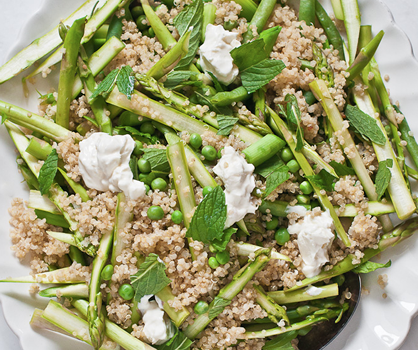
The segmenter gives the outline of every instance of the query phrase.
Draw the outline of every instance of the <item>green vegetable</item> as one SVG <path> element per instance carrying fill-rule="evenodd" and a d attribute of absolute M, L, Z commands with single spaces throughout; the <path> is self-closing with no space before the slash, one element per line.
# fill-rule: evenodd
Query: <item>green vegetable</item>
<path fill-rule="evenodd" d="M 173 222 L 173 223 L 177 224 L 181 224 L 181 223 L 183 220 L 183 215 L 181 211 L 177 210 L 175 211 L 171 214 L 171 219 Z"/>
<path fill-rule="evenodd" d="M 155 132 L 155 128 L 151 122 L 145 122 L 140 125 L 140 131 L 143 133 L 147 133 L 151 135 L 153 135 Z"/>
<path fill-rule="evenodd" d="M 266 189 L 264 193 L 265 198 L 266 197 L 272 193 L 277 187 L 286 181 L 290 178 L 289 170 L 289 166 L 281 166 L 272 172 L 266 179 Z"/>
<path fill-rule="evenodd" d="M 214 161 L 217 157 L 217 153 L 216 149 L 212 146 L 210 145 L 208 145 L 203 147 L 201 152 L 203 156 L 204 156 L 206 160 L 210 161 Z"/>
<path fill-rule="evenodd" d="M 296 331 L 290 331 L 286 333 L 277 336 L 271 340 L 267 341 L 263 347 L 263 350 L 290 350 L 294 349 L 291 342 L 298 336 L 298 331 L 294 330 Z"/>
<path fill-rule="evenodd" d="M 308 195 L 312 193 L 313 192 L 313 188 L 311 184 L 307 181 L 303 181 L 300 185 L 300 190 L 306 195 Z"/>
<path fill-rule="evenodd" d="M 135 292 L 131 284 L 125 283 L 120 286 L 118 290 L 118 294 L 125 300 L 129 301 L 130 300 L 134 297 L 135 293 Z"/>
<path fill-rule="evenodd" d="M 113 89 L 115 85 L 118 87 L 119 91 L 123 94 L 130 100 L 132 93 L 134 89 L 134 83 L 135 79 L 133 76 L 133 69 L 129 66 L 124 66 L 119 69 L 115 69 L 109 73 L 103 81 L 98 85 L 96 89 L 91 96 L 89 100 L 93 100 L 99 95 L 107 98 Z"/>
<path fill-rule="evenodd" d="M 305 21 L 306 24 L 312 26 L 310 25 L 314 25 L 315 21 L 315 0 L 301 0 L 300 2 L 299 15 L 299 21 Z"/>
<path fill-rule="evenodd" d="M 253 37 L 253 31 L 250 27 L 256 26 L 257 33 L 261 33 L 261 32 L 267 23 L 268 20 L 273 11 L 276 4 L 276 0 L 261 0 L 254 15 L 251 20 L 251 21 L 248 25 L 248 30 L 243 36 L 243 43 L 249 42 Z"/>
<path fill-rule="evenodd" d="M 161 345 L 155 347 L 159 350 L 189 350 L 193 342 L 184 335 L 181 331 L 177 330 L 176 334 L 167 342 Z"/>
<path fill-rule="evenodd" d="M 276 229 L 279 223 L 279 221 L 277 217 L 274 217 L 270 220 L 272 221 L 267 221 L 266 224 L 266 229 L 268 230 L 272 230 Z"/>
<path fill-rule="evenodd" d="M 230 253 L 226 250 L 222 251 L 224 252 L 220 252 L 216 253 L 216 260 L 220 263 L 218 264 L 224 265 L 230 261 Z"/>
<path fill-rule="evenodd" d="M 341 164 L 335 161 L 331 161 L 329 164 L 331 165 L 339 177 L 350 175 L 355 175 L 355 170 L 343 164 Z"/>
<path fill-rule="evenodd" d="M 204 5 L 202 0 L 194 0 L 191 4 L 185 7 L 174 19 L 174 24 L 181 37 L 186 33 L 189 28 L 193 28 L 190 36 L 189 43 L 188 51 L 184 58 L 181 59 L 176 68 L 181 70 L 187 68 L 192 62 L 196 55 L 199 46 L 202 33 L 203 9 Z"/>
<path fill-rule="evenodd" d="M 383 133 L 378 126 L 375 119 L 371 117 L 365 113 L 355 106 L 347 105 L 345 110 L 346 118 L 350 121 L 350 125 L 354 127 L 357 132 L 359 132 L 362 136 L 379 145 L 384 145 L 386 141 L 385 137 Z"/>
<path fill-rule="evenodd" d="M 310 203 L 310 197 L 306 195 L 297 195 L 296 198 L 298 202 L 298 203 L 307 205 L 308 204 Z"/>
<path fill-rule="evenodd" d="M 375 181 L 376 185 L 376 191 L 378 195 L 378 200 L 382 199 L 381 198 L 384 194 L 391 180 L 392 175 L 390 170 L 393 166 L 393 161 L 392 159 L 388 159 L 385 161 L 379 162 L 378 172 L 377 172 Z"/>
<path fill-rule="evenodd" d="M 107 281 L 111 280 L 112 274 L 113 276 L 114 269 L 113 265 L 109 264 L 104 267 L 101 273 L 101 276 L 102 280 Z"/>
<path fill-rule="evenodd" d="M 163 191 L 167 188 L 167 183 L 164 179 L 160 178 L 157 178 L 153 180 L 151 184 L 151 188 L 154 190 L 158 190 Z"/>
<path fill-rule="evenodd" d="M 38 179 L 40 187 L 40 191 L 42 195 L 47 194 L 49 191 L 55 178 L 58 166 L 58 154 L 54 148 L 51 153 L 50 153 L 42 166 L 40 170 Z"/>
<path fill-rule="evenodd" d="M 285 228 L 281 228 L 277 230 L 275 234 L 275 239 L 279 245 L 283 245 L 290 240 L 290 235 L 287 229 Z"/>
<path fill-rule="evenodd" d="M 202 146 L 202 139 L 200 135 L 196 133 L 193 133 L 190 137 L 190 144 L 193 148 L 198 149 Z"/>
<path fill-rule="evenodd" d="M 243 150 L 243 153 L 247 162 L 252 164 L 257 167 L 271 158 L 275 156 L 275 154 L 279 152 L 282 147 L 284 147 L 285 143 L 281 138 L 277 136 L 272 134 L 268 134 L 259 140 Z"/>
<path fill-rule="evenodd" d="M 139 171 L 142 173 L 149 173 L 151 170 L 151 166 L 150 162 L 146 159 L 142 158 L 139 158 L 137 163 Z"/>
<path fill-rule="evenodd" d="M 156 294 L 169 284 L 171 283 L 171 280 L 167 277 L 165 272 L 166 268 L 165 264 L 159 260 L 158 255 L 151 253 L 139 267 L 138 272 L 130 277 L 132 286 L 135 291 L 135 301 L 140 302 L 143 296 L 152 294 Z"/>
<path fill-rule="evenodd" d="M 282 149 L 281 153 L 281 157 L 284 162 L 288 162 L 294 158 L 293 155 L 293 154 L 289 148 L 287 147 L 286 147 Z"/>
<path fill-rule="evenodd" d="M 200 315 L 205 313 L 209 310 L 209 306 L 207 302 L 203 301 L 200 301 L 195 305 L 194 310 L 197 315 Z"/>
<path fill-rule="evenodd" d="M 220 266 L 220 264 L 215 257 L 210 257 L 208 260 L 208 265 L 213 269 L 215 269 Z"/>
<path fill-rule="evenodd" d="M 286 165 L 286 166 L 289 170 L 293 174 L 298 172 L 300 170 L 300 166 L 298 162 L 294 159 L 291 159 Z"/>
<path fill-rule="evenodd" d="M 152 206 L 148 208 L 147 213 L 148 218 L 152 220 L 160 220 L 164 217 L 164 213 L 163 209 L 159 206 Z"/>
<path fill-rule="evenodd" d="M 377 263 L 369 261 L 366 262 L 353 269 L 353 272 L 357 273 L 361 273 L 363 274 L 375 271 L 376 270 L 382 268 L 387 268 L 391 266 L 391 262 L 390 260 L 385 264 Z"/>
<path fill-rule="evenodd" d="M 202 191 L 202 193 L 204 197 L 209 194 L 209 193 L 213 191 L 213 187 L 211 186 L 205 186 Z"/>
<path fill-rule="evenodd" d="M 135 147 L 133 151 L 133 154 L 136 156 L 140 156 L 142 153 L 143 145 L 141 141 L 137 140 L 135 140 Z"/>
<path fill-rule="evenodd" d="M 281 73 L 286 66 L 281 60 L 266 59 L 252 66 L 240 71 L 241 80 L 243 85 L 250 94 L 261 88 L 267 84 L 278 75 Z"/>

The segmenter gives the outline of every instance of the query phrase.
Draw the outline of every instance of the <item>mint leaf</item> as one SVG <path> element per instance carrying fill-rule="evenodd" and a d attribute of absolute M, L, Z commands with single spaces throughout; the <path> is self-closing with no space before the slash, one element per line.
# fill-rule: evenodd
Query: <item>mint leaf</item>
<path fill-rule="evenodd" d="M 356 175 L 355 170 L 350 167 L 347 166 L 339 163 L 335 161 L 331 161 L 329 164 L 331 165 L 339 177 L 350 175 Z"/>
<path fill-rule="evenodd" d="M 149 161 L 151 166 L 151 170 L 166 173 L 168 174 L 170 171 L 170 166 L 167 158 L 166 149 L 149 148 L 145 148 L 143 151 L 144 153 L 143 158 Z"/>
<path fill-rule="evenodd" d="M 225 115 L 221 115 L 219 113 L 216 117 L 217 121 L 218 121 L 219 129 L 217 133 L 217 135 L 221 135 L 228 136 L 232 130 L 235 124 L 238 122 L 239 118 Z"/>
<path fill-rule="evenodd" d="M 266 188 L 264 196 L 266 197 L 281 184 L 288 180 L 290 178 L 289 169 L 287 166 L 282 166 L 280 167 L 275 170 L 267 177 L 266 182 Z"/>
<path fill-rule="evenodd" d="M 230 53 L 234 61 L 234 64 L 238 67 L 240 71 L 247 69 L 261 62 L 269 57 L 264 51 L 265 43 L 263 39 L 259 39 L 249 42 L 231 50 Z"/>
<path fill-rule="evenodd" d="M 153 345 L 159 350 L 189 350 L 191 345 L 192 345 L 193 341 L 186 337 L 183 332 L 177 330 L 176 334 L 170 340 L 165 343 L 161 345 Z"/>
<path fill-rule="evenodd" d="M 353 268 L 353 272 L 358 273 L 363 273 L 363 274 L 375 271 L 376 270 L 382 268 L 387 268 L 391 266 L 391 262 L 390 260 L 385 264 L 377 263 L 369 261 L 366 262 L 358 266 L 354 269 Z"/>
<path fill-rule="evenodd" d="M 262 350 L 294 350 L 293 345 L 292 347 L 291 341 L 297 337 L 298 335 L 298 331 L 291 331 L 286 333 L 279 335 L 271 340 L 267 341 L 263 347 Z"/>
<path fill-rule="evenodd" d="M 282 28 L 283 27 L 277 26 L 261 31 L 259 38 L 264 40 L 265 44 L 264 49 L 266 56 L 265 58 L 269 58 L 271 52 L 275 44 L 276 44 L 277 38 Z"/>
<path fill-rule="evenodd" d="M 53 182 L 56 175 L 58 163 L 58 155 L 56 149 L 53 149 L 51 153 L 48 156 L 41 168 L 38 179 L 40 187 L 40 191 L 42 195 L 48 194 Z"/>
<path fill-rule="evenodd" d="M 189 41 L 189 45 L 188 52 L 185 57 L 181 59 L 176 68 L 177 69 L 183 69 L 189 66 L 194 58 L 199 47 L 202 29 L 203 19 L 203 0 L 194 0 L 191 4 L 185 7 L 174 19 L 174 24 L 178 31 L 181 37 L 190 27 L 194 27 L 193 28 Z"/>
<path fill-rule="evenodd" d="M 275 170 L 280 167 L 284 165 L 284 162 L 276 155 L 271 158 L 262 164 L 256 167 L 254 172 L 266 178 Z"/>
<path fill-rule="evenodd" d="M 375 182 L 376 191 L 378 195 L 378 200 L 382 199 L 381 198 L 384 194 L 390 182 L 392 174 L 390 168 L 392 168 L 393 164 L 393 159 L 387 159 L 387 160 L 380 162 L 379 161 L 378 171 L 376 175 Z"/>
<path fill-rule="evenodd" d="M 304 134 L 303 130 L 299 124 L 298 126 L 296 136 L 296 141 L 297 139 L 295 150 L 299 152 L 300 151 L 303 149 L 304 145 Z"/>
<path fill-rule="evenodd" d="M 127 96 L 127 97 L 130 101 L 134 87 L 135 79 L 133 70 L 130 66 L 126 65 L 121 68 L 118 75 L 116 79 L 116 84 L 120 92 Z"/>
<path fill-rule="evenodd" d="M 307 176 L 308 180 L 314 185 L 318 187 L 318 188 L 322 190 L 323 189 L 327 191 L 328 192 L 332 192 L 333 190 L 332 184 L 336 178 L 332 175 L 328 173 L 325 169 L 322 169 L 318 174 L 311 176 Z"/>
<path fill-rule="evenodd" d="M 135 139 L 139 139 L 142 143 L 143 142 L 150 144 L 155 144 L 159 143 L 159 139 L 157 136 L 151 135 L 148 133 L 143 133 L 136 129 L 136 128 L 129 126 L 119 126 L 114 128 L 117 130 L 123 130 L 132 135 Z"/>
<path fill-rule="evenodd" d="M 248 93 L 252 93 L 261 88 L 267 84 L 281 72 L 286 67 L 284 63 L 280 60 L 266 59 L 253 65 L 243 70 L 240 70 L 242 85 L 247 89 Z"/>
<path fill-rule="evenodd" d="M 171 280 L 167 277 L 165 272 L 166 268 L 165 264 L 158 259 L 158 255 L 151 253 L 140 266 L 138 272 L 135 274 L 130 276 L 132 286 L 135 290 L 135 296 L 134 298 L 136 302 L 140 302 L 143 296 L 157 293 L 171 283 Z"/>
<path fill-rule="evenodd" d="M 105 99 L 110 94 L 113 89 L 113 88 L 116 83 L 117 77 L 119 73 L 119 69 L 115 69 L 109 73 L 99 84 L 96 89 L 93 93 L 90 98 L 90 100 L 92 100 L 99 96 L 99 95 L 104 97 Z"/>
<path fill-rule="evenodd" d="M 386 141 L 385 136 L 382 131 L 379 127 L 376 120 L 356 107 L 355 106 L 347 105 L 345 110 L 345 114 L 350 123 L 350 125 L 354 127 L 356 131 L 369 140 L 374 143 L 381 145 L 385 145 Z"/>
<path fill-rule="evenodd" d="M 178 88 L 189 85 L 200 87 L 204 84 L 196 78 L 198 77 L 198 72 L 184 71 L 171 71 L 167 76 L 167 78 L 164 84 L 165 87 L 172 90 L 176 88 Z"/>
<path fill-rule="evenodd" d="M 211 78 L 213 82 L 215 89 L 218 92 L 224 92 L 226 90 L 225 86 L 221 83 L 219 81 L 214 74 L 208 71 L 205 73 L 208 74 Z"/>
<path fill-rule="evenodd" d="M 222 239 L 214 239 L 211 244 L 217 250 L 221 252 L 225 250 L 227 245 L 229 242 L 233 234 L 236 233 L 237 229 L 235 228 L 230 227 L 223 232 L 223 235 Z"/>
<path fill-rule="evenodd" d="M 216 296 L 211 305 L 208 312 L 208 315 L 211 319 L 216 317 L 221 313 L 222 313 L 225 307 L 231 304 L 231 300 L 229 300 Z"/>
<path fill-rule="evenodd" d="M 204 197 L 202 201 L 197 207 L 191 221 L 190 225 L 185 236 L 205 243 L 209 243 L 216 239 L 222 240 L 224 228 L 227 216 L 227 209 L 225 201 L 225 195 L 221 187 L 217 185 L 214 190 Z"/>

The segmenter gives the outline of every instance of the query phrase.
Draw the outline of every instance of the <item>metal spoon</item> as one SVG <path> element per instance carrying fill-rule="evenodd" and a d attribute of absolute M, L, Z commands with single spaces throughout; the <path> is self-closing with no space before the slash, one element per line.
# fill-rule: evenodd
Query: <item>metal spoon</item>
<path fill-rule="evenodd" d="M 348 288 L 351 293 L 351 297 L 349 300 L 349 309 L 344 314 L 340 322 L 336 324 L 334 320 L 323 322 L 313 327 L 311 331 L 305 336 L 300 338 L 298 346 L 299 350 L 321 350 L 326 348 L 340 333 L 349 322 L 357 307 L 360 300 L 361 290 L 361 281 L 359 275 L 351 272 L 346 274 L 345 275 L 346 279 L 344 283 L 340 288 L 345 291 Z"/>

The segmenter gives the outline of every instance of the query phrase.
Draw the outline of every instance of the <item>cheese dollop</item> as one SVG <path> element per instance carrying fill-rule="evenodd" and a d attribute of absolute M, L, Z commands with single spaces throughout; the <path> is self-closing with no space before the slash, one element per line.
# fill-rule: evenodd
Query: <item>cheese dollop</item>
<path fill-rule="evenodd" d="M 322 266 L 329 261 L 329 251 L 335 236 L 332 229 L 333 227 L 333 221 L 328 210 L 319 215 L 311 214 L 305 216 L 303 221 L 289 225 L 288 230 L 290 234 L 297 234 L 297 239 L 298 245 L 303 262 L 302 263 L 302 271 L 308 279 L 320 273 Z"/>
<path fill-rule="evenodd" d="M 140 310 L 144 324 L 143 332 L 148 341 L 155 345 L 159 345 L 164 343 L 170 339 L 173 335 L 173 330 L 171 325 L 171 321 L 166 317 L 164 312 L 162 309 L 162 302 L 156 296 L 154 301 L 148 301 L 154 295 L 145 295 L 138 304 L 138 309 Z"/>
<path fill-rule="evenodd" d="M 236 152 L 234 148 L 230 146 L 226 146 L 224 149 L 224 154 L 213 169 L 214 173 L 221 178 L 225 186 L 225 196 L 227 208 L 227 218 L 225 228 L 229 227 L 244 218 L 247 213 L 255 213 L 257 206 L 251 200 L 251 194 L 255 187 L 255 179 L 253 175 L 254 167 L 252 164 L 247 163 L 245 159 Z"/>
<path fill-rule="evenodd" d="M 200 47 L 199 51 L 201 60 L 201 66 L 205 72 L 210 72 L 221 82 L 226 85 L 232 83 L 238 75 L 239 73 L 238 67 L 234 63 L 230 51 L 241 45 L 237 39 L 238 33 L 234 33 L 226 30 L 220 25 L 207 24 L 204 43 Z"/>
<path fill-rule="evenodd" d="M 136 144 L 130 135 L 117 135 L 113 136 L 101 132 L 97 132 L 80 142 L 79 169 L 82 177 L 86 185 L 90 188 L 101 191 L 124 192 L 130 199 L 135 200 L 145 195 L 145 184 L 139 181 L 133 180 L 133 175 L 129 166 L 130 156 Z"/>

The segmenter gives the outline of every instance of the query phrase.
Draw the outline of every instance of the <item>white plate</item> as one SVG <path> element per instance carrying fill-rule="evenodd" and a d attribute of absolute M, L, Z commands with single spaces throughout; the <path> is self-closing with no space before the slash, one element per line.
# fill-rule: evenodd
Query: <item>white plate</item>
<path fill-rule="evenodd" d="M 382 298 L 383 292 L 377 284 L 378 272 L 367 275 L 363 280 L 364 285 L 371 290 L 371 295 L 363 297 L 361 304 L 349 325 L 327 350 L 391 350 L 399 347 L 407 335 L 411 320 L 418 311 L 418 277 L 414 269 L 418 261 L 417 237 L 412 237 L 408 241 L 381 255 L 381 262 L 392 258 L 392 267 L 385 272 L 389 277 L 389 283 L 385 291 L 388 296 L 387 300 Z M 376 57 L 384 74 L 389 74 L 391 79 L 388 85 L 395 100 L 400 100 L 402 108 L 414 132 L 418 136 L 418 121 L 413 119 L 416 112 L 415 104 L 418 99 L 418 89 L 415 84 L 418 80 L 418 64 L 412 56 L 409 42 L 405 35 L 393 22 L 392 18 L 385 5 L 378 0 L 360 0 L 362 11 L 362 24 L 372 24 L 375 32 L 383 29 L 386 34 Z M 47 300 L 27 295 L 28 285 L 0 284 L 0 297 L 5 317 L 9 325 L 19 338 L 24 350 L 42 349 L 44 350 L 71 349 L 77 346 L 80 350 L 89 347 L 69 338 L 47 332 L 32 331 L 29 323 L 34 307 L 44 307 Z M 27 192 L 16 169 L 14 147 L 3 126 L 0 130 L 0 162 L 1 166 L 0 177 L 0 259 L 0 277 L 25 275 L 29 271 L 28 267 L 20 264 L 9 249 L 10 245 L 7 209 L 13 197 L 27 198 Z M 45 0 L 39 10 L 25 26 L 16 45 L 9 53 L 8 59 L 34 39 L 54 26 L 58 18 L 63 18 L 84 1 Z M 0 86 L 0 99 L 34 110 L 34 100 L 24 100 L 19 77 L 11 81 Z M 46 91 L 46 84 L 41 84 L 40 91 Z M 2 5 L 2 9 L 8 5 Z"/>

